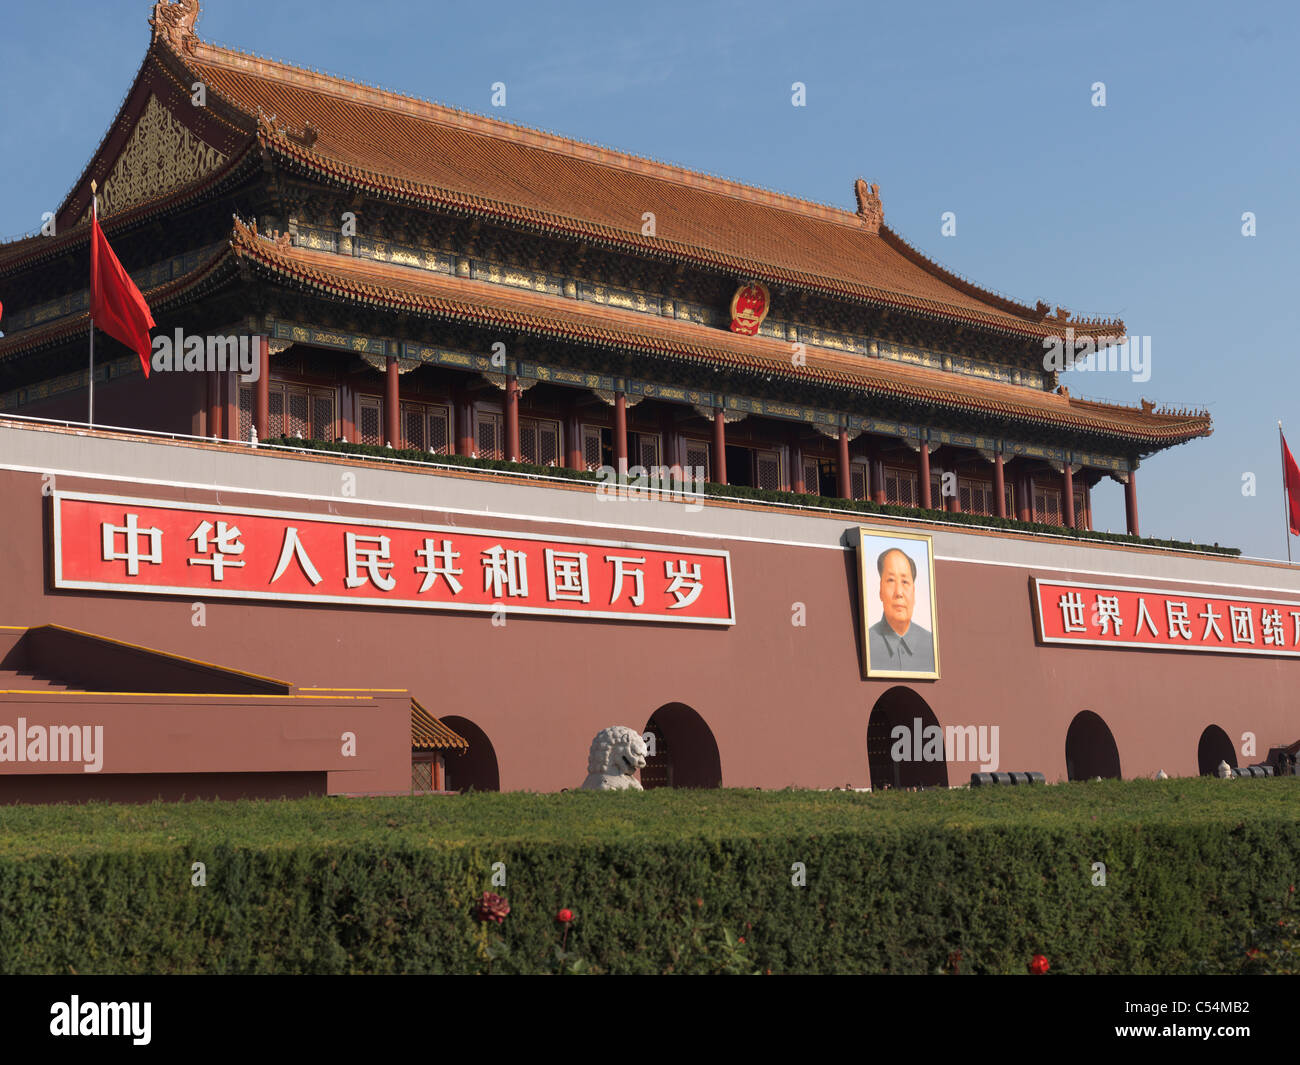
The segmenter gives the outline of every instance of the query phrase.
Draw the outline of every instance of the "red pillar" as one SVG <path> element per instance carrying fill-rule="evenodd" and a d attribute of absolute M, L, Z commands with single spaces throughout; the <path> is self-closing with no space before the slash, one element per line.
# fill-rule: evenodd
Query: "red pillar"
<path fill-rule="evenodd" d="M 521 458 L 519 417 L 519 389 L 516 375 L 508 375 L 506 381 L 505 404 L 505 457 L 507 461 L 519 462 Z"/>
<path fill-rule="evenodd" d="M 994 482 L 995 504 L 995 515 L 1003 519 L 1007 518 L 1005 483 L 1002 454 L 994 455 Z"/>
<path fill-rule="evenodd" d="M 1062 478 L 1063 498 L 1063 511 L 1065 527 L 1073 529 L 1076 523 L 1073 486 L 1073 476 L 1071 464 L 1067 460 L 1064 466 Z"/>
<path fill-rule="evenodd" d="M 391 444 L 394 449 L 401 448 L 400 431 L 400 405 L 397 362 L 396 357 L 388 356 L 386 362 L 384 425 L 385 444 Z"/>
<path fill-rule="evenodd" d="M 874 502 L 878 504 L 887 504 L 887 496 L 883 459 L 877 456 L 872 459 L 870 466 L 871 486 L 871 495 Z"/>
<path fill-rule="evenodd" d="M 840 498 L 847 499 L 851 498 L 850 462 L 847 429 L 841 428 L 839 432 L 838 443 L 838 494 Z"/>
<path fill-rule="evenodd" d="M 1021 473 L 1018 478 L 1018 485 L 1016 495 L 1017 519 L 1024 522 L 1033 522 L 1033 477 L 1027 473 Z"/>
<path fill-rule="evenodd" d="M 472 400 L 465 397 L 459 397 L 455 405 L 457 412 L 457 454 L 467 457 L 473 456 L 476 450 L 475 406 Z"/>
<path fill-rule="evenodd" d="M 927 441 L 922 441 L 920 449 L 919 484 L 919 495 L 921 508 L 928 509 L 932 508 L 930 473 L 930 466 L 928 445 Z"/>
<path fill-rule="evenodd" d="M 951 470 L 947 470 L 941 471 L 941 491 L 945 473 L 951 473 L 953 477 L 953 484 L 954 494 L 950 496 L 945 496 L 943 500 L 944 508 L 947 512 L 954 513 L 961 513 L 959 486 L 956 467 Z"/>
<path fill-rule="evenodd" d="M 259 346 L 258 358 L 259 374 L 256 384 L 254 412 L 254 427 L 259 441 L 265 441 L 270 436 L 269 417 L 269 372 L 270 368 L 269 339 L 264 336 L 258 338 Z"/>
<path fill-rule="evenodd" d="M 1137 499 L 1135 480 L 1135 470 L 1130 470 L 1128 474 L 1128 480 L 1125 486 L 1125 495 L 1127 530 L 1130 535 L 1140 536 L 1138 520 Z"/>
<path fill-rule="evenodd" d="M 625 476 L 629 467 L 628 452 L 627 418 L 626 397 L 624 391 L 617 391 L 615 396 L 613 445 L 616 471 L 620 477 Z"/>
<path fill-rule="evenodd" d="M 789 436 L 790 474 L 791 489 L 794 493 L 803 494 L 807 492 L 803 466 L 803 454 L 797 433 L 792 432 Z"/>
<path fill-rule="evenodd" d="M 726 477 L 725 428 L 724 412 L 721 408 L 716 408 L 714 415 L 713 454 L 713 482 L 724 485 L 728 483 Z"/>
<path fill-rule="evenodd" d="M 676 420 L 671 410 L 667 410 L 663 413 L 661 425 L 663 438 L 663 463 L 670 471 L 675 467 L 680 467 L 680 459 L 678 453 L 678 441 L 676 429 Z"/>
<path fill-rule="evenodd" d="M 239 435 L 239 376 L 237 372 L 226 371 L 218 374 L 222 392 L 223 418 L 223 437 L 228 440 L 236 440 Z"/>
<path fill-rule="evenodd" d="M 220 422 L 221 418 L 221 408 L 219 403 L 218 378 L 216 371 L 208 371 L 206 375 L 207 391 L 207 410 L 205 436 L 212 438 L 221 438 Z"/>
<path fill-rule="evenodd" d="M 576 410 L 570 413 L 566 420 L 565 431 L 567 445 L 566 452 L 567 457 L 566 464 L 572 470 L 582 470 L 586 468 L 582 435 L 582 423 Z"/>

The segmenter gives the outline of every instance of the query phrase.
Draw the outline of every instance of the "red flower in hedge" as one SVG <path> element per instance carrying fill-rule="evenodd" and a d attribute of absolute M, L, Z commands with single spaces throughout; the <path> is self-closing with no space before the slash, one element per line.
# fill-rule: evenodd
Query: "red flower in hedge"
<path fill-rule="evenodd" d="M 510 911 L 510 906 L 505 898 L 490 892 L 484 892 L 476 908 L 476 916 L 479 921 L 484 922 L 491 920 L 501 924 Z"/>
<path fill-rule="evenodd" d="M 1043 974 L 1047 973 L 1050 967 L 1048 960 L 1044 955 L 1037 954 L 1031 959 L 1030 969 L 1033 974 Z"/>
<path fill-rule="evenodd" d="M 572 911 L 566 908 L 563 908 L 557 913 L 556 918 L 558 922 L 566 924 L 572 921 L 573 917 Z"/>
<path fill-rule="evenodd" d="M 697 908 L 702 908 L 704 905 L 704 900 L 701 898 L 697 898 L 695 901 Z"/>

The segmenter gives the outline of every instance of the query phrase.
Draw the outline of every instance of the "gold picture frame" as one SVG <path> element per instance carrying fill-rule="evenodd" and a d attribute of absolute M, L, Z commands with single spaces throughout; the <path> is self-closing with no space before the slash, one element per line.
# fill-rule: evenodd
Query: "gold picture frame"
<path fill-rule="evenodd" d="M 858 527 L 858 563 L 863 669 L 866 678 L 940 679 L 940 656 L 932 535 Z"/>

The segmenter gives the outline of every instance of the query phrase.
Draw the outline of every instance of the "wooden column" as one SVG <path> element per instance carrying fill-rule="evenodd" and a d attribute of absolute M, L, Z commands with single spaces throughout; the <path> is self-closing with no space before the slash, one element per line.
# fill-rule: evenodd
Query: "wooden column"
<path fill-rule="evenodd" d="M 803 467 L 803 454 L 797 431 L 791 431 L 788 435 L 788 443 L 790 458 L 790 474 L 791 490 L 796 493 L 803 494 L 807 491 Z"/>
<path fill-rule="evenodd" d="M 355 420 L 355 404 L 356 398 L 354 389 L 348 383 L 342 383 L 339 390 L 340 404 L 340 433 L 344 442 L 356 444 L 360 442 Z"/>
<path fill-rule="evenodd" d="M 1075 515 L 1072 468 L 1068 459 L 1064 465 L 1062 477 L 1063 501 L 1063 514 L 1065 527 L 1071 529 L 1075 527 Z"/>
<path fill-rule="evenodd" d="M 580 416 L 576 410 L 576 398 L 572 409 L 567 417 L 565 425 L 566 446 L 566 464 L 570 469 L 580 471 L 586 469 L 582 431 L 582 424 Z"/>
<path fill-rule="evenodd" d="M 1018 475 L 1016 497 L 1017 519 L 1026 522 L 1031 522 L 1033 518 L 1033 477 L 1028 473 L 1023 471 Z"/>
<path fill-rule="evenodd" d="M 877 453 L 872 459 L 870 465 L 871 489 L 871 499 L 878 504 L 887 504 L 887 493 L 884 469 L 884 461 Z"/>
<path fill-rule="evenodd" d="M 505 460 L 518 463 L 521 459 L 519 413 L 519 390 L 517 377 L 512 374 L 506 377 L 505 404 Z"/>
<path fill-rule="evenodd" d="M 1135 479 L 1135 470 L 1130 470 L 1128 474 L 1128 480 L 1125 485 L 1125 502 L 1126 508 L 1127 530 L 1130 535 L 1140 536 L 1138 518 L 1137 497 Z"/>
<path fill-rule="evenodd" d="M 615 393 L 613 444 L 616 470 L 620 478 L 626 476 L 629 466 L 626 395 L 622 390 Z"/>
<path fill-rule="evenodd" d="M 661 422 L 663 442 L 662 462 L 670 471 L 675 467 L 680 467 L 680 458 L 678 452 L 678 441 L 676 427 L 676 420 L 671 409 L 663 411 Z"/>
<path fill-rule="evenodd" d="M 713 451 L 713 482 L 724 485 L 728 483 L 726 477 L 725 426 L 724 412 L 722 408 L 716 408 L 714 414 Z"/>
<path fill-rule="evenodd" d="M 474 424 L 475 412 L 473 400 L 462 394 L 455 400 L 455 408 L 457 413 L 456 440 L 456 454 L 470 458 L 476 452 L 476 428 Z"/>
<path fill-rule="evenodd" d="M 838 442 L 838 494 L 840 498 L 851 499 L 850 459 L 849 452 L 849 442 L 846 428 L 840 428 Z"/>
<path fill-rule="evenodd" d="M 384 423 L 385 444 L 389 444 L 396 449 L 401 448 L 400 429 L 400 404 L 397 361 L 396 357 L 389 356 L 386 360 Z"/>
<path fill-rule="evenodd" d="M 930 467 L 928 443 L 923 440 L 920 447 L 919 482 L 919 496 L 921 509 L 930 509 L 932 505 L 930 479 Z"/>
<path fill-rule="evenodd" d="M 219 374 L 219 378 L 222 387 L 223 421 L 223 437 L 227 440 L 236 440 L 239 435 L 239 376 L 237 371 L 226 371 Z"/>
<path fill-rule="evenodd" d="M 221 435 L 221 407 L 219 401 L 218 376 L 216 371 L 208 371 L 206 375 L 207 393 L 207 408 L 205 430 L 205 437 L 220 439 Z"/>
<path fill-rule="evenodd" d="M 259 442 L 267 440 L 270 434 L 269 417 L 269 387 L 270 365 L 269 338 L 265 336 L 257 337 L 259 345 L 258 357 L 259 375 L 255 387 L 254 426 Z"/>
<path fill-rule="evenodd" d="M 994 477 L 993 481 L 995 497 L 995 516 L 1006 519 L 1007 515 L 1003 456 L 999 453 L 994 455 Z"/>
<path fill-rule="evenodd" d="M 955 466 L 951 470 L 945 469 L 941 471 L 941 491 L 942 493 L 945 474 L 949 473 L 953 474 L 953 495 L 943 497 L 943 508 L 949 513 L 961 513 L 958 472 Z"/>

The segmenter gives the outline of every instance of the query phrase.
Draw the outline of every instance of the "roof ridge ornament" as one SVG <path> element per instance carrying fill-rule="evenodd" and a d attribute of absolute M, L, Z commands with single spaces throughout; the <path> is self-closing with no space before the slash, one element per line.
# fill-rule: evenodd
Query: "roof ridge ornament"
<path fill-rule="evenodd" d="M 868 185 L 864 179 L 859 177 L 855 183 L 855 193 L 858 205 L 857 213 L 868 230 L 873 233 L 878 233 L 883 221 L 883 208 L 879 193 L 879 186 L 875 184 Z"/>
<path fill-rule="evenodd" d="M 157 0 L 150 23 L 153 29 L 155 42 L 161 38 L 175 52 L 193 55 L 197 38 L 195 27 L 200 14 L 200 0 Z"/>

